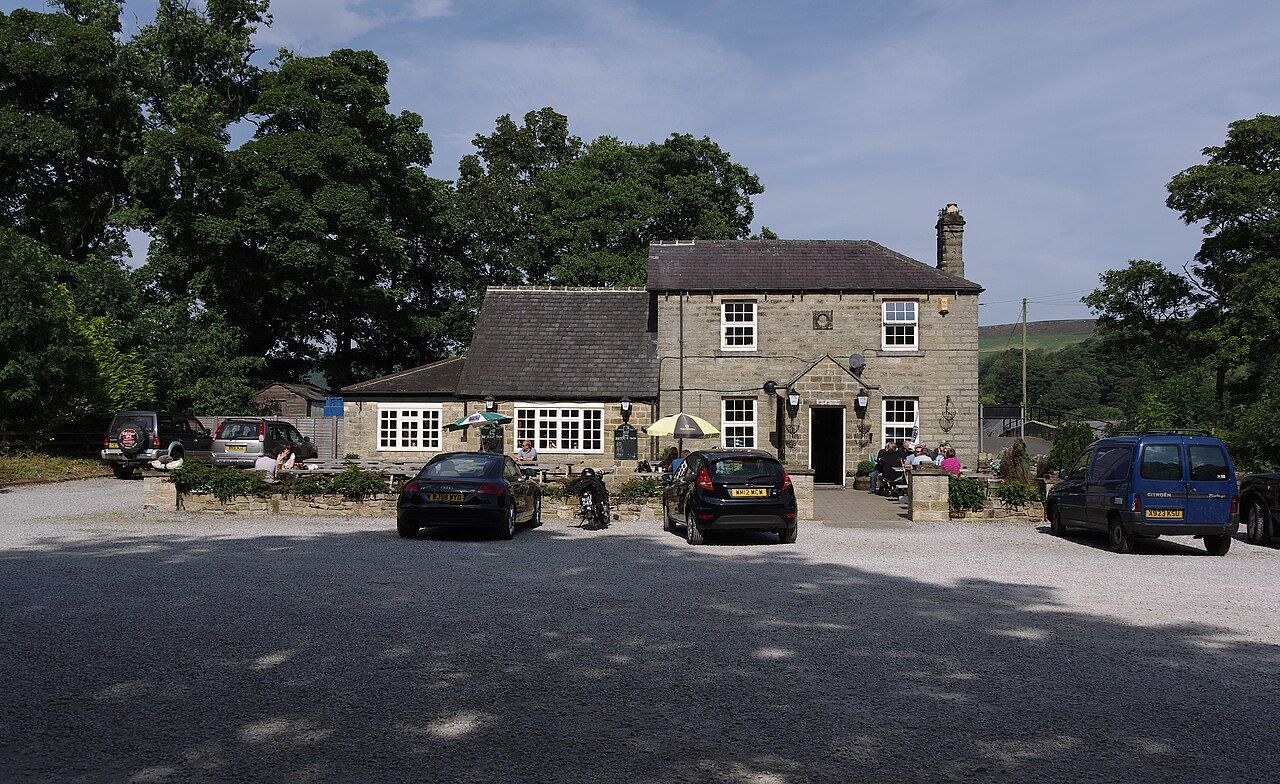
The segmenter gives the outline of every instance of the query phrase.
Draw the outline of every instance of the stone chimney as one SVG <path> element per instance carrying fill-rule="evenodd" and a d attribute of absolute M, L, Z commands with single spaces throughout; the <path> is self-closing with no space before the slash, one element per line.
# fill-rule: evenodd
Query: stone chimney
<path fill-rule="evenodd" d="M 950 203 L 940 211 L 936 226 L 937 238 L 937 268 L 947 274 L 960 278 L 964 278 L 963 247 L 963 236 L 965 221 L 956 204 Z"/>

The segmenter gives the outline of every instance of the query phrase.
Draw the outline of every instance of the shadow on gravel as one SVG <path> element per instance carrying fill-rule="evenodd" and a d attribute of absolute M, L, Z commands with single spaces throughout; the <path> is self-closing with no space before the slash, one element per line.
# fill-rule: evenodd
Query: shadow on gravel
<path fill-rule="evenodd" d="M 1158 539 L 1138 538 L 1136 552 L 1129 554 L 1116 556 L 1126 558 L 1141 557 L 1149 555 L 1166 556 L 1200 556 L 1211 557 L 1204 548 L 1201 540 L 1186 536 L 1173 538 L 1163 537 Z M 1070 529 L 1062 540 L 1104 551 L 1111 552 L 1107 534 L 1090 530 Z M 1045 536 L 1054 536 L 1048 526 L 1039 526 L 1036 530 Z"/>
<path fill-rule="evenodd" d="M 392 531 L 324 532 L 309 536 L 248 536 L 229 526 L 204 536 L 45 540 L 35 549 L 0 551 L 0 779 L 7 781 L 384 781 L 517 782 L 1180 781 L 1267 780 L 1275 768 L 1275 747 L 1261 738 L 1280 725 L 1279 648 L 1240 640 L 1211 623 L 1137 626 L 1064 608 L 1051 587 L 977 580 L 943 584 L 813 561 L 791 547 L 691 548 L 674 538 L 618 529 L 593 535 L 549 527 L 522 531 L 514 542 L 399 539 Z"/>

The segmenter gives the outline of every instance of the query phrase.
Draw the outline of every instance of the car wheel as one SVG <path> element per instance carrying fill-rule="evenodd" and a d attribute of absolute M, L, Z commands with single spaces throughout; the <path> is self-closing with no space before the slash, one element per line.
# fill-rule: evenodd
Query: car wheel
<path fill-rule="evenodd" d="M 1222 535 L 1208 535 L 1204 537 L 1204 541 L 1207 552 L 1211 555 L 1216 556 L 1225 556 L 1228 552 L 1230 548 L 1232 539 L 1230 535 L 1220 534 Z"/>
<path fill-rule="evenodd" d="M 417 524 L 408 522 L 401 519 L 397 519 L 397 532 L 400 537 L 408 539 L 416 539 L 419 534 L 420 528 Z"/>
<path fill-rule="evenodd" d="M 1065 536 L 1067 532 L 1066 526 L 1062 523 L 1060 511 L 1057 503 L 1049 507 L 1049 519 L 1050 533 L 1055 536 Z"/>
<path fill-rule="evenodd" d="M 797 542 L 798 529 L 798 525 L 789 528 L 779 530 L 779 544 L 793 544 Z"/>
<path fill-rule="evenodd" d="M 134 478 L 135 470 L 135 466 L 130 465 L 112 464 L 111 468 L 115 478 L 123 480 L 129 480 Z"/>
<path fill-rule="evenodd" d="M 1134 552 L 1135 548 L 1135 538 L 1125 527 L 1119 519 L 1112 519 L 1108 527 L 1109 541 L 1111 548 L 1114 552 L 1122 554 L 1130 554 Z"/>
<path fill-rule="evenodd" d="M 1263 501 L 1254 498 L 1249 505 L 1247 524 L 1247 536 L 1249 543 L 1262 546 L 1269 546 L 1272 542 L 1273 534 L 1271 517 Z"/>
<path fill-rule="evenodd" d="M 536 528 L 542 525 L 541 511 L 542 503 L 541 495 L 539 494 L 535 499 L 535 506 L 533 514 L 529 524 L 531 528 Z"/>
<path fill-rule="evenodd" d="M 696 518 L 692 510 L 687 510 L 686 514 L 685 531 L 687 542 L 691 545 L 700 545 L 704 543 L 705 539 L 704 534 L 698 527 L 695 522 Z"/>
<path fill-rule="evenodd" d="M 505 540 L 510 540 L 514 538 L 516 525 L 516 513 L 514 503 L 509 508 L 504 525 L 499 530 L 499 538 Z"/>

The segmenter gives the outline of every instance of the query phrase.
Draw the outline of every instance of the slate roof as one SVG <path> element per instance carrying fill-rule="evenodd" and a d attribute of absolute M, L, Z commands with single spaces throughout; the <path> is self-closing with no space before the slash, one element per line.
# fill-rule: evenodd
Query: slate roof
<path fill-rule="evenodd" d="M 653 244 L 649 246 L 647 290 L 655 291 L 983 291 L 979 284 L 943 273 L 935 267 L 908 257 L 869 240 L 718 240 Z"/>
<path fill-rule="evenodd" d="M 279 382 L 272 382 L 255 394 L 261 394 L 265 392 L 273 386 L 280 386 L 308 400 L 315 401 L 323 401 L 327 398 L 328 394 L 325 390 L 313 384 L 305 383 Z"/>
<path fill-rule="evenodd" d="M 649 293 L 636 289 L 567 289 L 524 287 L 492 287 L 487 290 L 457 392 L 465 396 L 567 400 L 636 398 L 652 399 L 658 386 L 655 335 L 648 331 Z"/>
<path fill-rule="evenodd" d="M 342 389 L 344 395 L 361 396 L 382 394 L 456 397 L 459 380 L 466 363 L 466 357 L 459 356 L 402 371 L 397 373 L 348 386 Z"/>

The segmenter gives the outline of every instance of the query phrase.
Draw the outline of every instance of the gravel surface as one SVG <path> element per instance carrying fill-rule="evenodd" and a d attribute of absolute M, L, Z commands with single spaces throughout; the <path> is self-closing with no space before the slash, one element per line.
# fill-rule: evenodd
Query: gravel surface
<path fill-rule="evenodd" d="M 1055 539 L 1026 524 L 979 522 L 869 530 L 804 524 L 795 547 L 746 533 L 693 549 L 652 523 L 586 533 L 553 521 L 504 543 L 455 534 L 400 541 L 388 520 L 331 521 L 141 513 L 139 483 L 92 481 L 0 493 L 0 781 L 820 782 L 878 781 L 1199 782 L 1275 780 L 1280 712 L 1280 552 L 1236 543 L 1227 558 L 1204 556 L 1198 542 L 1156 543 L 1139 556 L 1114 556 L 1097 536 Z"/>

